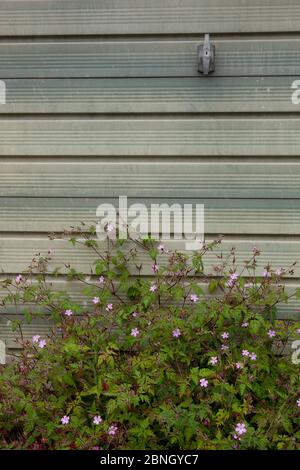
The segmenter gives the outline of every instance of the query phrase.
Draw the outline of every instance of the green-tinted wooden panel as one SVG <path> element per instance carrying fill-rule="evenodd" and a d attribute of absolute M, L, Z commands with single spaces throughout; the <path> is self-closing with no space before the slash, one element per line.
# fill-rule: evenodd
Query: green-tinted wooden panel
<path fill-rule="evenodd" d="M 201 76 L 198 71 L 197 49 L 202 40 L 176 41 L 159 41 L 149 40 L 111 42 L 101 41 L 80 42 L 74 41 L 36 42 L 0 42 L 0 76 L 2 80 L 9 78 L 18 78 L 115 77 L 199 77 L 199 81 L 210 80 L 211 76 Z M 214 40 L 216 48 L 216 67 L 213 76 L 285 76 L 292 75 L 297 78 L 300 74 L 300 39 L 294 38 L 287 39 L 277 38 L 244 39 L 240 37 L 236 39 L 222 39 Z"/>
<path fill-rule="evenodd" d="M 50 120 L 31 119 L 1 120 L 0 137 L 1 142 L 0 155 L 5 156 L 44 156 L 83 155 L 90 156 L 94 155 L 115 156 L 123 155 L 136 156 L 146 155 L 151 156 L 255 156 L 298 156 L 300 152 L 300 120 L 289 118 L 262 119 L 234 118 L 218 118 L 199 119 L 129 119 L 125 120 L 95 119 Z"/>
<path fill-rule="evenodd" d="M 0 237 L 0 271 L 17 274 L 25 270 L 36 253 L 40 253 L 45 256 L 50 248 L 53 252 L 51 261 L 48 266 L 50 272 L 54 269 L 60 267 L 62 273 L 66 272 L 64 265 L 68 263 L 80 272 L 89 274 L 94 267 L 94 263 L 97 258 L 94 252 L 83 246 L 73 247 L 68 240 L 50 240 L 38 237 L 23 238 L 19 237 Z M 262 275 L 268 262 L 275 269 L 280 267 L 287 269 L 295 262 L 300 262 L 300 241 L 292 238 L 284 240 L 276 239 L 271 240 L 257 239 L 253 236 L 250 241 L 246 239 L 229 240 L 227 236 L 220 246 L 215 248 L 213 252 L 207 253 L 204 259 L 204 263 L 207 273 L 214 273 L 213 267 L 220 264 L 219 254 L 223 253 L 226 257 L 234 247 L 237 253 L 237 270 L 241 271 L 244 266 L 243 261 L 252 258 L 254 245 L 261 251 L 258 261 L 256 275 Z M 137 274 L 136 264 L 142 266 L 141 275 L 153 275 L 151 267 L 153 263 L 145 251 L 138 249 L 138 256 L 131 265 L 131 274 Z M 168 249 L 173 250 L 185 251 L 185 241 L 166 241 L 165 245 Z M 158 257 L 158 265 L 164 266 L 167 258 L 163 255 Z M 100 250 L 104 253 L 107 249 L 107 243 L 99 244 Z M 300 278 L 300 265 L 295 266 L 295 276 Z M 242 275 L 246 277 L 254 274 L 244 271 Z"/>
<path fill-rule="evenodd" d="M 106 158 L 50 159 L 0 159 L 0 197 L 111 197 L 124 194 L 130 197 L 159 197 L 252 198 L 272 198 L 279 199 L 298 198 L 300 185 L 300 160 L 284 158 L 267 160 L 255 158 L 247 159 L 207 158 L 199 159 L 184 158 L 184 160 L 172 158 L 165 159 L 161 158 L 151 159 L 145 157 L 138 160 L 128 159 L 111 160 Z"/>
<path fill-rule="evenodd" d="M 246 199 L 204 199 L 195 197 L 191 199 L 172 199 L 164 198 L 158 199 L 133 198 L 128 200 L 128 207 L 133 203 L 144 203 L 150 215 L 150 204 L 174 203 L 187 204 L 203 203 L 205 207 L 205 234 L 261 234 L 300 235 L 300 199 L 286 200 L 268 199 L 264 200 Z M 60 231 L 83 221 L 93 223 L 96 219 L 96 209 L 102 202 L 114 204 L 118 209 L 118 200 L 109 198 L 71 198 L 0 198 L 0 232 L 10 231 L 15 232 L 43 232 Z"/>
<path fill-rule="evenodd" d="M 0 27 L 1 35 L 40 35 L 115 34 L 153 34 L 180 33 L 231 32 L 300 31 L 300 8 L 297 0 L 289 0 L 285 3 L 279 0 L 201 0 L 56 0 L 5 0 L 0 3 Z"/>
<path fill-rule="evenodd" d="M 185 113 L 242 112 L 300 112 L 300 106 L 292 103 L 292 94 L 299 95 L 298 88 L 290 88 L 296 78 L 291 76 L 273 77 L 212 77 L 206 80 L 195 78 L 149 78 L 97 79 L 10 79 L 6 80 L 6 104 L 0 107 L 0 113 L 131 113 Z"/>

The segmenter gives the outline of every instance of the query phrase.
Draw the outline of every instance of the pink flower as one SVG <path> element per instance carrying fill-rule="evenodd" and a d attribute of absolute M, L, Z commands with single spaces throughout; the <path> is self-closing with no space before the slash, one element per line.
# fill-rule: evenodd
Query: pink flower
<path fill-rule="evenodd" d="M 173 330 L 172 335 L 173 337 L 178 338 L 180 335 L 181 337 L 181 332 L 179 328 L 177 328 Z"/>
<path fill-rule="evenodd" d="M 243 364 L 239 362 L 237 362 L 236 365 L 236 369 L 242 369 L 243 368 Z"/>
<path fill-rule="evenodd" d="M 20 275 L 16 276 L 15 280 L 16 284 L 20 284 L 20 283 L 23 279 L 21 274 L 18 274 Z"/>
<path fill-rule="evenodd" d="M 94 416 L 93 420 L 93 424 L 98 425 L 102 422 L 102 419 L 100 415 L 96 415 L 98 416 Z"/>
<path fill-rule="evenodd" d="M 113 224 L 109 223 L 108 223 L 106 227 L 106 231 L 108 232 L 112 232 L 114 229 L 114 228 Z"/>
<path fill-rule="evenodd" d="M 60 420 L 63 425 L 67 425 L 68 424 L 70 419 L 69 416 L 64 415 L 61 419 L 62 420 Z"/>
<path fill-rule="evenodd" d="M 298 329 L 296 330 L 297 334 L 300 334 L 300 329 Z"/>
<path fill-rule="evenodd" d="M 221 350 L 224 351 L 230 348 L 226 345 L 224 344 L 221 345 Z"/>
<path fill-rule="evenodd" d="M 152 269 L 153 273 L 157 273 L 159 269 L 159 266 L 156 264 L 155 263 L 152 267 Z"/>
<path fill-rule="evenodd" d="M 243 357 L 248 356 L 250 355 L 248 354 L 250 354 L 248 350 L 244 349 L 243 351 L 242 349 L 242 356 L 245 356 Z"/>
<path fill-rule="evenodd" d="M 234 285 L 234 281 L 230 279 L 226 282 L 226 286 L 230 288 L 232 288 Z"/>
<path fill-rule="evenodd" d="M 94 297 L 92 301 L 95 305 L 99 304 L 100 300 L 99 297 Z"/>
<path fill-rule="evenodd" d="M 117 433 L 118 429 L 116 425 L 112 425 L 109 427 L 108 434 L 113 436 Z"/>
<path fill-rule="evenodd" d="M 221 335 L 222 339 L 224 339 L 224 340 L 228 339 L 230 335 L 229 334 L 228 332 L 223 332 Z"/>
<path fill-rule="evenodd" d="M 218 359 L 217 356 L 212 356 L 214 357 L 211 357 L 209 362 L 210 364 L 215 365 L 218 363 Z"/>
<path fill-rule="evenodd" d="M 132 315 L 135 319 L 138 315 L 138 312 L 133 312 Z"/>
<path fill-rule="evenodd" d="M 196 294 L 191 294 L 190 296 L 190 300 L 195 303 L 196 302 L 198 302 L 199 298 Z"/>
<path fill-rule="evenodd" d="M 250 355 L 250 359 L 253 361 L 255 361 L 257 359 L 257 355 L 255 353 L 251 353 Z"/>
<path fill-rule="evenodd" d="M 259 251 L 259 249 L 255 246 L 253 246 L 252 251 L 254 254 L 258 253 Z"/>
<path fill-rule="evenodd" d="M 65 311 L 64 314 L 69 317 L 73 315 L 73 311 L 69 309 Z"/>
<path fill-rule="evenodd" d="M 284 272 L 284 269 L 280 267 L 281 268 L 276 269 L 275 273 L 277 276 L 281 276 Z"/>
<path fill-rule="evenodd" d="M 163 244 L 159 244 L 157 248 L 157 249 L 160 253 L 164 253 L 165 250 L 165 246 Z"/>
<path fill-rule="evenodd" d="M 204 378 L 202 380 L 201 378 L 199 383 L 202 388 L 207 388 L 208 386 L 208 380 Z"/>
<path fill-rule="evenodd" d="M 254 287 L 254 284 L 252 283 L 245 283 L 244 287 L 246 288 L 250 288 Z"/>
<path fill-rule="evenodd" d="M 271 277 L 271 273 L 270 272 L 266 270 L 265 272 L 264 270 L 263 277 L 266 278 L 270 278 Z"/>
<path fill-rule="evenodd" d="M 155 292 L 157 290 L 157 286 L 154 284 L 151 285 L 149 290 L 151 291 L 149 292 Z"/>
<path fill-rule="evenodd" d="M 246 425 L 243 423 L 239 423 L 235 426 L 235 430 L 236 434 L 240 436 L 246 433 L 247 431 Z"/>
<path fill-rule="evenodd" d="M 300 397 L 297 401 L 297 407 L 300 407 Z"/>
<path fill-rule="evenodd" d="M 38 343 L 41 337 L 39 336 L 41 335 L 34 335 L 32 338 L 32 342 L 34 343 Z"/>
<path fill-rule="evenodd" d="M 40 340 L 38 344 L 38 346 L 42 349 L 46 346 L 47 342 L 46 344 L 46 340 Z"/>
<path fill-rule="evenodd" d="M 140 332 L 139 332 L 138 328 L 133 328 L 131 331 L 131 336 L 136 337 L 138 336 Z"/>
<path fill-rule="evenodd" d="M 274 330 L 270 329 L 267 334 L 269 334 L 267 335 L 271 338 L 276 336 L 276 332 Z"/>
<path fill-rule="evenodd" d="M 247 328 L 249 325 L 249 323 L 247 322 L 243 322 L 241 326 L 244 328 Z"/>
<path fill-rule="evenodd" d="M 100 284 L 102 284 L 106 281 L 105 280 L 104 276 L 100 276 L 98 280 Z"/>
<path fill-rule="evenodd" d="M 230 278 L 232 281 L 236 281 L 238 278 L 238 276 L 236 272 L 232 273 L 230 276 Z"/>
<path fill-rule="evenodd" d="M 113 305 L 114 304 L 111 303 L 107 304 L 106 309 L 107 312 L 111 312 L 113 309 Z"/>
<path fill-rule="evenodd" d="M 241 440 L 241 436 L 240 438 L 237 434 L 234 434 L 233 439 L 241 441 L 239 440 Z"/>

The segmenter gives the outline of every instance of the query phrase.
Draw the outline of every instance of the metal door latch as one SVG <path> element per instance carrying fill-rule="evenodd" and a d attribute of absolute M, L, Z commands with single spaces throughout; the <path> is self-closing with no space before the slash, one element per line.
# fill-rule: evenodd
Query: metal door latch
<path fill-rule="evenodd" d="M 204 39 L 204 43 L 198 47 L 198 71 L 203 74 L 206 75 L 214 71 L 215 67 L 215 47 L 214 45 L 210 43 L 210 39 L 209 34 L 205 34 Z"/>

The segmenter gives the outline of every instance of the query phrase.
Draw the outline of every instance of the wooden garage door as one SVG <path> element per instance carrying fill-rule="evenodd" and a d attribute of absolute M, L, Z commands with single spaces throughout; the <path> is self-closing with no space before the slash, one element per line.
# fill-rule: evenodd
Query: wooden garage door
<path fill-rule="evenodd" d="M 263 250 L 261 267 L 269 260 L 277 266 L 285 266 L 299 258 L 300 236 L 300 126 L 298 96 L 300 73 L 300 5 L 298 0 L 113 0 L 12 0 L 0 2 L 0 77 L 6 88 L 6 102 L 0 104 L 0 266 L 3 277 L 19 273 L 37 250 L 46 251 L 49 245 L 47 234 L 51 231 L 61 232 L 64 228 L 81 220 L 93 221 L 98 203 L 113 200 L 126 193 L 130 200 L 149 203 L 155 201 L 202 201 L 205 205 L 206 237 L 211 238 L 220 233 L 225 235 L 224 247 L 236 246 L 243 259 L 254 244 Z M 198 74 L 197 49 L 205 33 L 209 33 L 216 48 L 216 71 L 207 78 Z M 84 272 L 90 260 L 86 252 L 72 252 L 62 240 L 54 243 L 55 263 L 59 264 L 69 258 Z M 16 316 L 13 307 L 0 315 L 0 338 L 7 340 L 8 347 L 15 348 L 8 320 Z M 297 305 L 295 300 L 280 309 L 280 316 L 296 317 Z M 43 330 L 46 325 L 29 325 L 26 334 Z M 298 267 L 295 278 L 287 287 L 292 291 L 300 276 Z M 80 300 L 78 285 L 68 286 Z M 67 284 L 62 278 L 56 282 L 59 288 Z"/>

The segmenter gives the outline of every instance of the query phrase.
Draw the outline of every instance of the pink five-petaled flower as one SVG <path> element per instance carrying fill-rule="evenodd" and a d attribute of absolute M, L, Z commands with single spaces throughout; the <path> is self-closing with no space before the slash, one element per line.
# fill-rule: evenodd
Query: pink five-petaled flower
<path fill-rule="evenodd" d="M 114 228 L 113 224 L 109 223 L 106 225 L 106 230 L 107 232 L 111 232 L 115 229 Z"/>
<path fill-rule="evenodd" d="M 250 355 L 250 359 L 253 361 L 255 361 L 257 359 L 257 355 L 256 354 L 252 352 Z"/>
<path fill-rule="evenodd" d="M 43 349 L 46 345 L 46 343 L 47 345 L 46 340 L 40 340 L 38 344 L 39 348 Z"/>
<path fill-rule="evenodd" d="M 165 246 L 163 244 L 159 244 L 157 248 L 157 249 L 160 253 L 164 253 L 165 250 Z"/>
<path fill-rule="evenodd" d="M 73 311 L 69 309 L 65 311 L 64 314 L 69 317 L 73 315 Z"/>
<path fill-rule="evenodd" d="M 108 434 L 113 436 L 117 433 L 118 429 L 116 425 L 112 425 L 109 427 Z"/>
<path fill-rule="evenodd" d="M 238 274 L 235 272 L 230 275 L 230 279 L 233 281 L 236 281 L 238 278 Z"/>
<path fill-rule="evenodd" d="M 208 380 L 204 378 L 202 380 L 201 378 L 199 383 L 202 388 L 207 388 L 208 386 Z"/>
<path fill-rule="evenodd" d="M 133 328 L 131 331 L 131 336 L 136 337 L 138 336 L 140 332 L 139 332 L 138 328 Z"/>
<path fill-rule="evenodd" d="M 247 322 L 243 322 L 241 326 L 244 328 L 247 328 L 249 325 L 249 323 Z"/>
<path fill-rule="evenodd" d="M 157 290 L 157 286 L 154 284 L 151 285 L 149 290 L 151 291 L 149 292 L 155 292 Z"/>
<path fill-rule="evenodd" d="M 16 284 L 20 284 L 20 283 L 22 280 L 23 279 L 21 274 L 20 274 L 16 276 L 15 280 Z"/>
<path fill-rule="evenodd" d="M 266 271 L 263 272 L 263 277 L 266 278 L 270 278 L 271 277 L 271 273 L 270 272 L 266 270 Z"/>
<path fill-rule="evenodd" d="M 276 269 L 275 274 L 277 276 L 281 276 L 283 274 L 284 270 L 284 269 L 280 267 L 281 268 Z"/>
<path fill-rule="evenodd" d="M 105 280 L 104 276 L 100 276 L 98 280 L 100 284 L 102 284 L 106 281 Z"/>
<path fill-rule="evenodd" d="M 135 319 L 138 315 L 138 311 L 137 313 L 136 311 L 132 313 L 132 315 Z"/>
<path fill-rule="evenodd" d="M 297 406 L 300 407 L 300 397 L 297 401 Z"/>
<path fill-rule="evenodd" d="M 93 419 L 93 424 L 98 425 L 102 422 L 102 419 L 100 415 L 96 415 L 98 416 L 94 416 Z"/>
<path fill-rule="evenodd" d="M 107 304 L 106 309 L 107 312 L 111 312 L 113 309 L 113 305 L 114 304 L 111 303 Z"/>
<path fill-rule="evenodd" d="M 63 425 L 67 425 L 68 424 L 70 419 L 69 416 L 65 415 L 60 419 L 62 420 L 60 420 Z"/>
<path fill-rule="evenodd" d="M 190 300 L 195 303 L 196 302 L 200 299 L 199 298 L 196 294 L 191 294 L 190 296 Z"/>
<path fill-rule="evenodd" d="M 243 364 L 239 362 L 238 362 L 234 365 L 236 365 L 236 369 L 242 369 L 243 368 Z"/>
<path fill-rule="evenodd" d="M 209 363 L 212 365 L 216 365 L 218 363 L 218 359 L 217 356 L 213 356 L 212 358 L 211 356 Z"/>
<path fill-rule="evenodd" d="M 243 351 L 242 349 L 242 356 L 245 356 L 243 357 L 248 356 L 250 355 L 248 354 L 250 354 L 248 350 L 244 349 Z"/>
<path fill-rule="evenodd" d="M 226 345 L 224 344 L 221 345 L 221 350 L 224 351 L 230 348 Z"/>
<path fill-rule="evenodd" d="M 246 425 L 243 423 L 239 423 L 235 426 L 235 430 L 236 434 L 240 436 L 246 433 L 247 431 Z"/>
<path fill-rule="evenodd" d="M 296 330 L 297 334 L 300 334 L 300 329 L 298 329 Z"/>
<path fill-rule="evenodd" d="M 221 335 L 222 339 L 226 340 L 227 339 L 229 338 L 229 333 L 225 332 L 224 331 Z"/>
<path fill-rule="evenodd" d="M 95 305 L 99 304 L 100 300 L 99 297 L 94 297 L 92 300 L 92 301 Z"/>
<path fill-rule="evenodd" d="M 179 328 L 177 328 L 172 331 L 172 336 L 176 338 L 179 338 L 177 337 L 181 336 L 181 332 Z"/>
<path fill-rule="evenodd" d="M 268 333 L 267 333 L 270 338 L 275 337 L 276 336 L 276 332 L 273 330 L 272 329 L 268 330 Z"/>
<path fill-rule="evenodd" d="M 38 343 L 41 337 L 39 336 L 41 335 L 34 335 L 32 338 L 32 342 L 34 343 Z"/>

